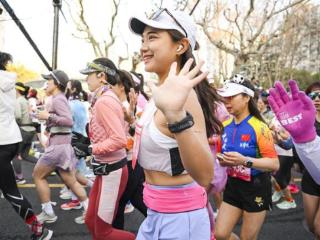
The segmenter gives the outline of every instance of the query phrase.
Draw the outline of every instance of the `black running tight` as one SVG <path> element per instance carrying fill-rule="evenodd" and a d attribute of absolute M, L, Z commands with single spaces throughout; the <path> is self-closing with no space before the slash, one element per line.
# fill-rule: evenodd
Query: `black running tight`
<path fill-rule="evenodd" d="M 0 190 L 3 192 L 4 196 L 10 203 L 24 221 L 35 215 L 30 204 L 28 201 L 18 190 L 12 165 L 11 164 L 12 159 L 15 157 L 18 151 L 18 144 L 11 144 L 9 145 L 0 145 Z"/>
<path fill-rule="evenodd" d="M 120 229 L 124 229 L 124 212 L 126 204 L 127 204 L 129 200 L 133 206 L 137 209 L 146 217 L 147 215 L 147 208 L 143 201 L 143 192 L 144 174 L 143 170 L 139 164 L 137 162 L 135 169 L 132 168 L 132 161 L 128 161 L 127 165 L 128 169 L 128 180 L 125 191 L 124 192 L 119 202 L 118 211 L 117 209 L 117 214 L 112 224 L 114 228 Z"/>

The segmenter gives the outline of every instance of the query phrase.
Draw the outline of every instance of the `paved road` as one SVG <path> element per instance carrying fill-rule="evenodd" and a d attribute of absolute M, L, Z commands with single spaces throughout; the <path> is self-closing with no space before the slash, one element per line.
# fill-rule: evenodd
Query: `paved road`
<path fill-rule="evenodd" d="M 274 208 L 274 210 L 268 214 L 267 219 L 261 231 L 259 239 L 264 240 L 304 240 L 313 239 L 311 235 L 303 229 L 302 224 L 303 214 L 302 199 L 300 194 L 295 196 L 298 207 L 293 210 L 285 211 Z M 86 240 L 91 239 L 85 226 L 74 223 L 73 219 L 81 214 L 80 210 L 66 211 L 60 210 L 59 206 L 64 202 L 58 196 L 60 188 L 51 188 L 52 197 L 52 201 L 57 201 L 58 204 L 55 210 L 59 220 L 55 223 L 48 226 L 54 230 L 54 240 Z M 10 205 L 4 199 L 0 199 L 0 240 L 24 240 L 29 239 L 30 234 L 27 228 L 14 212 Z M 142 215 L 136 210 L 133 212 L 126 215 L 126 223 L 125 228 L 132 232 L 137 232 L 139 226 L 143 219 Z M 40 213 L 41 209 L 37 194 L 34 188 L 30 187 L 26 188 L 21 188 L 21 192 L 27 197 L 34 207 L 36 213 Z M 31 176 L 33 165 L 25 162 L 23 164 L 25 176 L 27 177 L 28 183 L 32 183 Z M 60 180 L 56 177 L 50 177 L 49 179 L 50 183 L 60 183 Z M 237 227 L 236 232 L 239 232 L 239 227 Z"/>

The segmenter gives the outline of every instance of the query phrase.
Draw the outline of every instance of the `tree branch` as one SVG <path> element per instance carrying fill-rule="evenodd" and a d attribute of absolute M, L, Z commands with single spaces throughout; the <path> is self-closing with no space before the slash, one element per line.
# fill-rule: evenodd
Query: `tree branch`
<path fill-rule="evenodd" d="M 234 56 L 236 56 L 239 52 L 240 51 L 236 49 L 232 49 L 228 47 L 220 40 L 218 41 L 212 38 L 210 32 L 208 31 L 208 27 L 205 26 L 205 24 L 200 24 L 198 25 L 202 26 L 204 32 L 207 37 L 211 43 L 215 45 L 218 48 Z"/>
<path fill-rule="evenodd" d="M 244 29 L 244 26 L 247 21 L 249 18 L 251 14 L 254 10 L 254 0 L 250 0 L 250 7 L 248 11 L 247 12 L 247 13 L 244 18 L 243 23 L 242 29 Z"/>
<path fill-rule="evenodd" d="M 103 55 L 99 44 L 94 37 L 87 22 L 86 21 L 84 14 L 84 11 L 83 0 L 78 0 L 78 2 L 80 9 L 79 17 L 80 23 L 76 24 L 79 31 L 82 32 L 86 33 L 86 37 L 88 41 L 89 42 L 91 43 L 93 50 L 96 56 L 101 56 Z"/>
<path fill-rule="evenodd" d="M 113 0 L 113 4 L 115 9 L 113 15 L 112 13 L 111 22 L 110 28 L 108 32 L 110 39 L 111 40 L 107 43 L 108 42 L 104 41 L 105 46 L 104 48 L 105 52 L 105 56 L 108 57 L 109 49 L 114 43 L 116 38 L 113 34 L 113 32 L 115 24 L 115 19 L 118 13 L 119 9 L 119 7 L 121 0 L 118 1 L 118 2 L 115 0 Z"/>
<path fill-rule="evenodd" d="M 265 12 L 262 23 L 261 24 L 254 36 L 249 40 L 248 41 L 248 42 L 253 43 L 259 37 L 263 30 L 265 25 L 272 17 L 289 9 L 301 3 L 310 0 L 297 0 L 276 11 L 275 10 L 275 6 L 276 8 L 277 1 L 274 2 L 273 7 L 270 13 L 266 15 L 267 11 L 266 9 Z"/>

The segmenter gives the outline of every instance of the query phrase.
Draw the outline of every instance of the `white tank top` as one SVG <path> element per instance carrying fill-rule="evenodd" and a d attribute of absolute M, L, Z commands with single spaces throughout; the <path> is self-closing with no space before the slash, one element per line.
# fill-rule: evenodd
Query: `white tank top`
<path fill-rule="evenodd" d="M 176 140 L 172 138 L 167 136 L 160 131 L 155 124 L 154 120 L 154 116 L 157 110 L 157 109 L 152 99 L 146 107 L 138 123 L 142 128 L 141 139 L 138 158 L 140 164 L 144 169 L 148 170 L 152 170 L 164 172 L 172 176 L 178 175 L 186 172 L 183 167 L 180 156 Z"/>

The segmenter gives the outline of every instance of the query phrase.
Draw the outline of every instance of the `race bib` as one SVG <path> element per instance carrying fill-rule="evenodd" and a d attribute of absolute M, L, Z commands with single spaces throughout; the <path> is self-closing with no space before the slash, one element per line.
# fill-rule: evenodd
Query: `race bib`
<path fill-rule="evenodd" d="M 242 180 L 250 182 L 251 180 L 251 169 L 243 166 L 241 165 L 237 166 L 229 167 L 227 171 L 229 176 L 241 179 Z"/>

